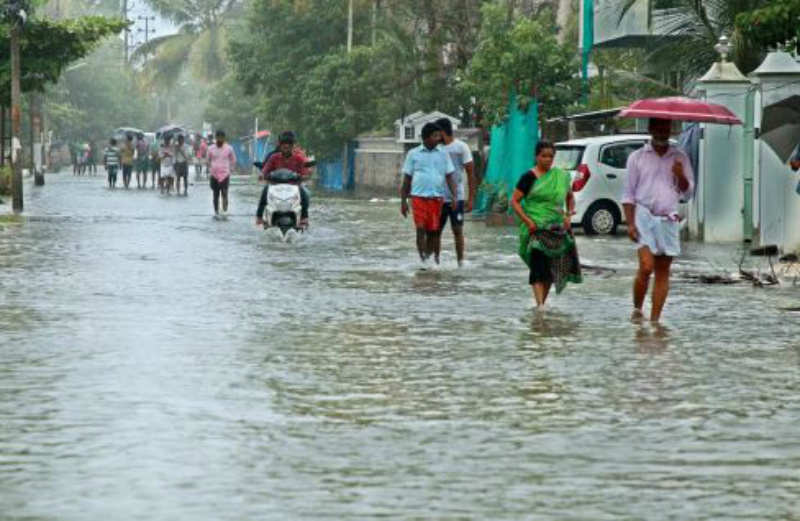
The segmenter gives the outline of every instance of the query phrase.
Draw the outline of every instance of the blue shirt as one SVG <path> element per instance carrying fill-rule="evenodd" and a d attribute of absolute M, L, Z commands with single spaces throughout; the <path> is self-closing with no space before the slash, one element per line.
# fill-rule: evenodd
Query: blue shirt
<path fill-rule="evenodd" d="M 444 197 L 445 191 L 446 176 L 455 172 L 455 168 L 449 155 L 440 145 L 432 149 L 428 149 L 422 144 L 408 152 L 403 168 L 403 174 L 412 178 L 411 195 L 417 197 Z"/>

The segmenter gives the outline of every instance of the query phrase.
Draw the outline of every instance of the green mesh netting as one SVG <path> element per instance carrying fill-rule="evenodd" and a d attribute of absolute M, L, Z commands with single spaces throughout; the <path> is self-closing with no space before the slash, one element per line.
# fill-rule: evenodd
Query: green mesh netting
<path fill-rule="evenodd" d="M 531 102 L 527 111 L 520 110 L 516 97 L 512 93 L 509 103 L 507 119 L 501 124 L 493 126 L 490 136 L 490 150 L 486 173 L 476 198 L 475 211 L 481 213 L 492 211 L 508 211 L 508 201 L 521 175 L 532 167 L 534 162 L 534 150 L 539 136 L 538 121 L 538 106 L 536 102 Z"/>

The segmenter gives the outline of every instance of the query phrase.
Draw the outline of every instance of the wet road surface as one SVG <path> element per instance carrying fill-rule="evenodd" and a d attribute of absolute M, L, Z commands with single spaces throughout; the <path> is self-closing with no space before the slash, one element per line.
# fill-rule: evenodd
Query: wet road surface
<path fill-rule="evenodd" d="M 578 239 L 583 261 L 617 270 L 587 273 L 586 282 L 554 298 L 546 314 L 533 313 L 526 271 L 517 256 L 515 230 L 467 223 L 469 265 L 456 270 L 448 234 L 442 271 L 417 273 L 411 225 L 400 218 L 396 203 L 318 196 L 312 201 L 312 233 L 295 244 L 282 244 L 254 227 L 252 215 L 260 188 L 244 180 L 232 185 L 231 218 L 223 223 L 210 219 L 210 192 L 203 182 L 191 187 L 189 198 L 159 196 L 150 191 L 106 191 L 101 179 L 53 175 L 43 190 L 26 186 L 26 222 L 1 225 L 0 247 L 0 519 L 5 520 L 481 519 L 572 520 L 796 519 L 800 512 L 800 380 L 797 317 L 778 308 L 796 305 L 799 288 L 754 289 L 748 286 L 705 286 L 675 281 L 662 329 L 629 323 L 633 251 L 625 238 Z M 677 272 L 737 266 L 737 249 L 688 246 Z"/>

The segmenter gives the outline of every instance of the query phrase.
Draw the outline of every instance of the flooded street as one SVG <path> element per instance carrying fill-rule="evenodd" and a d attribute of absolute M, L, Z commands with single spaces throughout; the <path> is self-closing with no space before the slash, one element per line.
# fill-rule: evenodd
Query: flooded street
<path fill-rule="evenodd" d="M 800 343 L 796 316 L 779 309 L 797 304 L 800 288 L 703 285 L 675 281 L 661 330 L 629 322 L 634 252 L 626 237 L 578 240 L 583 262 L 616 270 L 587 273 L 585 284 L 568 287 L 543 315 L 533 312 L 525 265 L 516 256 L 516 230 L 467 223 L 468 266 L 456 269 L 450 232 L 445 232 L 443 269 L 417 273 L 411 222 L 401 219 L 397 203 L 315 195 L 311 210 L 312 232 L 296 244 L 284 244 L 254 227 L 253 216 L 260 188 L 244 179 L 233 184 L 229 221 L 212 220 L 209 187 L 202 181 L 190 187 L 189 198 L 159 196 L 151 191 L 105 190 L 102 177 L 78 178 L 63 174 L 50 176 L 43 190 L 26 186 L 26 223 L 1 225 L 0 250 L 0 520 L 38 520 L 453 519 L 665 520 L 794 519 L 800 514 L 800 393 Z M 690 243 L 674 271 L 736 270 L 737 247 L 709 248 Z"/>

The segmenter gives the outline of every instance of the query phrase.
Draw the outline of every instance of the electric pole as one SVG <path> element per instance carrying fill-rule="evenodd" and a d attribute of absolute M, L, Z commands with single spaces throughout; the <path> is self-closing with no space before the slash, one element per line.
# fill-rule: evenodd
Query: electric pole
<path fill-rule="evenodd" d="M 353 38 L 353 8 L 354 10 L 353 1 L 355 0 L 349 0 L 348 7 L 348 22 L 347 45 L 347 51 L 349 54 L 352 50 Z"/>
<path fill-rule="evenodd" d="M 138 28 L 138 33 L 144 33 L 144 44 L 146 45 L 149 41 L 150 35 L 155 33 L 156 29 L 149 26 L 150 21 L 155 22 L 155 16 L 143 16 L 141 15 L 136 18 L 140 21 L 144 21 L 145 26 L 144 29 Z M 147 53 L 145 53 L 144 60 L 146 63 L 147 59 Z"/>
<path fill-rule="evenodd" d="M 11 141 L 12 175 L 11 179 L 12 201 L 12 208 L 15 213 L 21 213 L 23 209 L 22 162 L 22 148 L 20 139 L 21 129 L 21 69 L 20 40 L 22 24 L 27 17 L 25 6 L 22 1 L 10 2 L 6 5 L 6 18 L 11 21 L 10 34 L 11 97 Z"/>

